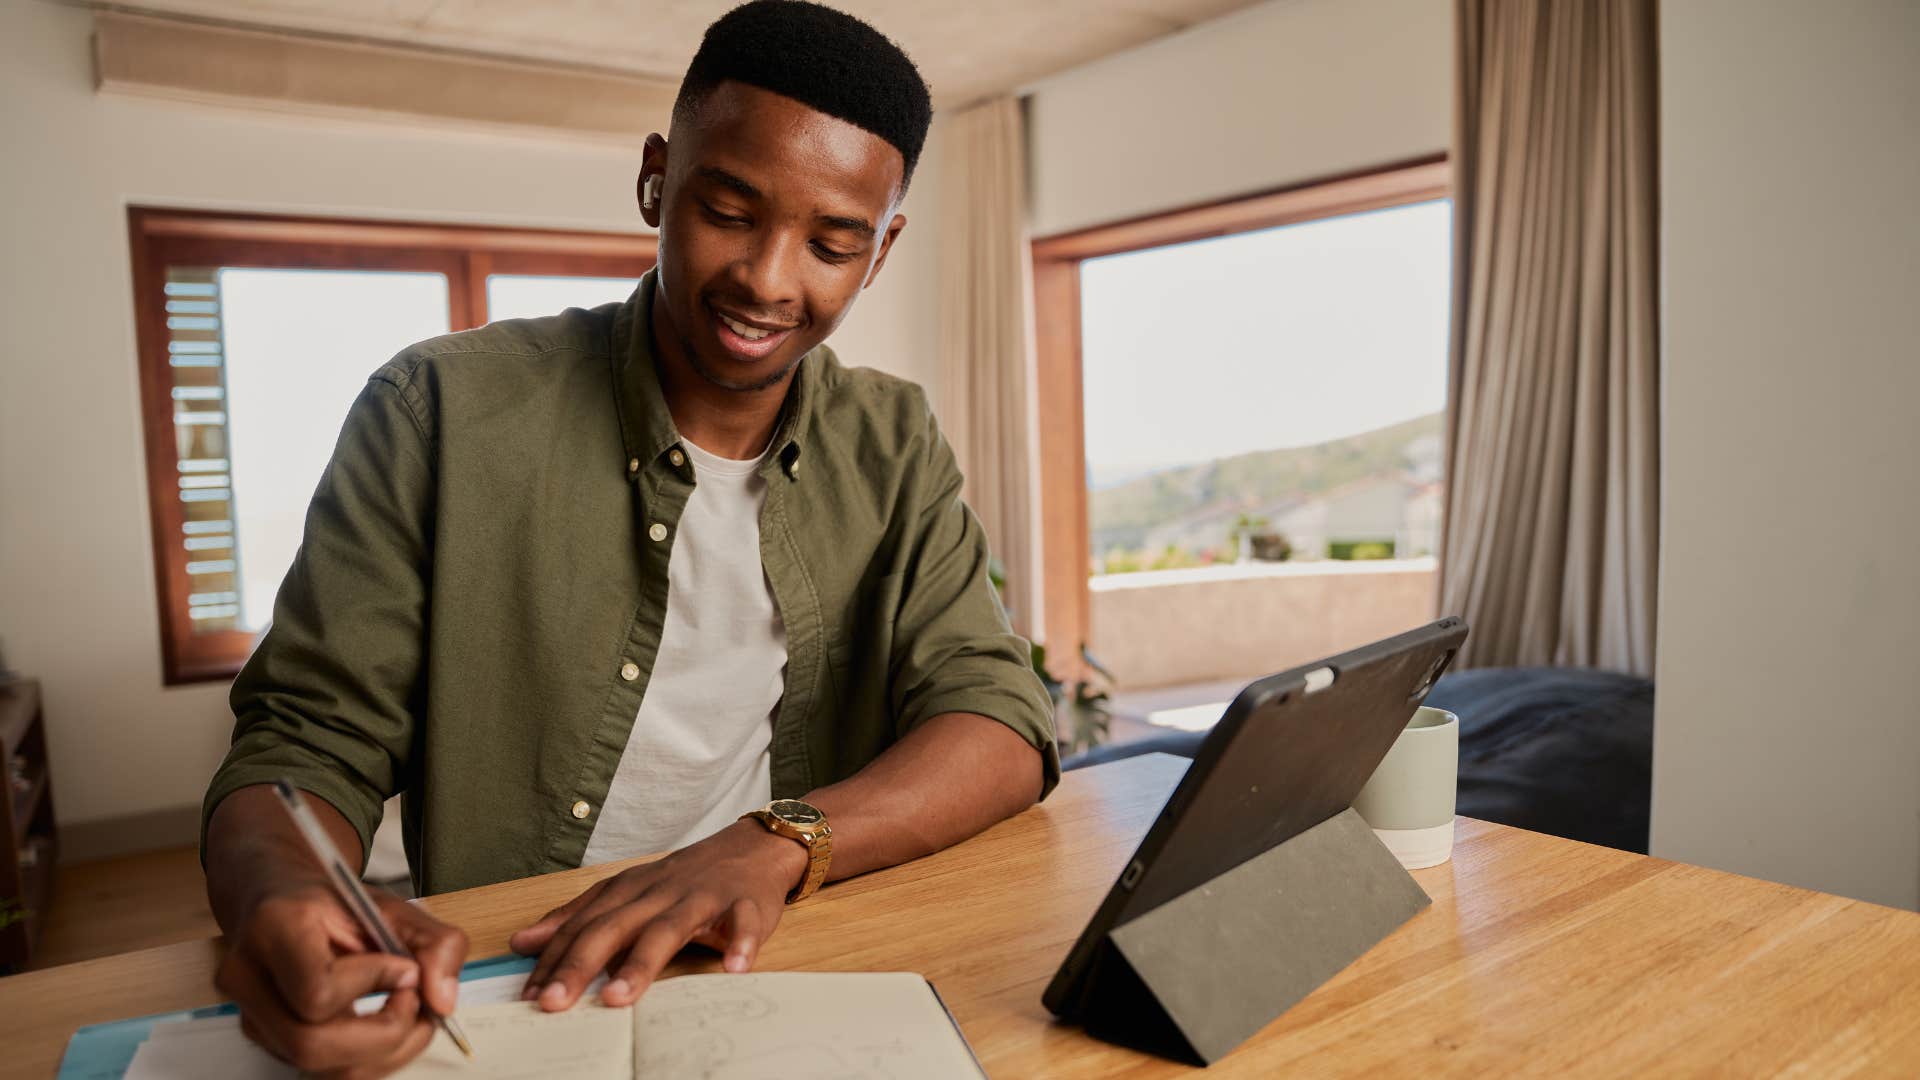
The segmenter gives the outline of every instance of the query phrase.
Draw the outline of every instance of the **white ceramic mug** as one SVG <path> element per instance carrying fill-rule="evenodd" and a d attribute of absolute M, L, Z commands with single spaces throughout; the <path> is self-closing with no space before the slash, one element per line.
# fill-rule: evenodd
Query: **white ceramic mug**
<path fill-rule="evenodd" d="M 1423 705 L 1415 713 L 1352 805 L 1404 867 L 1414 869 L 1438 865 L 1451 857 L 1458 773 L 1459 720 L 1453 713 Z"/>

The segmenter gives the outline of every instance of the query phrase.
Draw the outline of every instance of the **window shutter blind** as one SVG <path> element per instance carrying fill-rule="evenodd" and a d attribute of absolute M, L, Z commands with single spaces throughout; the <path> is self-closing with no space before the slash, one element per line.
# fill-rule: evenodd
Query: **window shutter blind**
<path fill-rule="evenodd" d="M 177 481 L 174 496 L 181 502 L 181 535 L 173 539 L 185 549 L 190 623 L 195 634 L 243 628 L 233 508 L 220 292 L 217 268 L 168 268 L 164 285 Z"/>

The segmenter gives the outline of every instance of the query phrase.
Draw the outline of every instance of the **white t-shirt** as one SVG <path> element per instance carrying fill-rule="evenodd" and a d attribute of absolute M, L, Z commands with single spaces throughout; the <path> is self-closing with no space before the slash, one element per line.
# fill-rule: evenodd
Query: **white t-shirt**
<path fill-rule="evenodd" d="M 748 811 L 765 805 L 771 798 L 769 751 L 773 714 L 782 696 L 787 655 L 784 628 L 763 570 L 758 525 L 767 483 L 756 473 L 761 461 L 737 461 L 714 456 L 683 439 L 681 443 L 693 464 L 696 483 L 682 514 L 669 558 L 669 591 L 660 647 L 634 725 L 583 858 L 583 865 L 678 849 L 713 834 Z"/>

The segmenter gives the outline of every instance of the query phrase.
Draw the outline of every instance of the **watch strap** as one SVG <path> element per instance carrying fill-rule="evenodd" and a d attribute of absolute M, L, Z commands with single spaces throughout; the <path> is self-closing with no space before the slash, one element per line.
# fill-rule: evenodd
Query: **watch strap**
<path fill-rule="evenodd" d="M 769 831 L 796 841 L 808 850 L 808 865 L 802 880 L 787 895 L 785 902 L 790 905 L 813 894 L 824 881 L 830 864 L 832 844 L 832 830 L 823 819 L 818 826 L 803 829 L 781 818 L 766 807 L 747 812 L 741 817 L 754 819 Z"/>

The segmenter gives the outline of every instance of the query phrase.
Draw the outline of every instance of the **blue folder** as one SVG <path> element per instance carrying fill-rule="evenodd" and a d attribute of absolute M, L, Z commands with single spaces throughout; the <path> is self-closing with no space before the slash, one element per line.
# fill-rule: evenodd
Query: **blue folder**
<path fill-rule="evenodd" d="M 215 1017 L 237 1013 L 237 1007 L 231 1003 L 83 1026 L 70 1039 L 57 1076 L 58 1080 L 119 1080 L 128 1068 L 137 1050 L 158 1023 Z M 462 982 L 517 973 L 531 973 L 535 957 L 506 955 L 473 961 L 463 966 L 460 976 Z"/>

